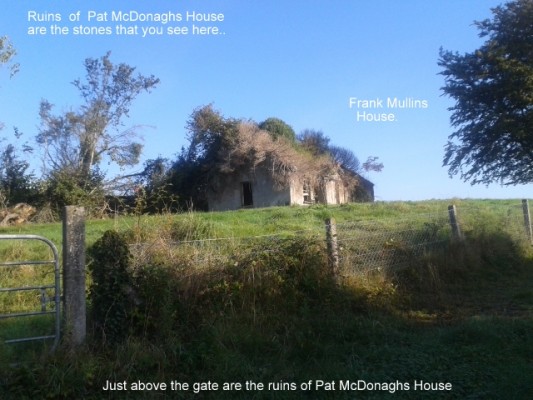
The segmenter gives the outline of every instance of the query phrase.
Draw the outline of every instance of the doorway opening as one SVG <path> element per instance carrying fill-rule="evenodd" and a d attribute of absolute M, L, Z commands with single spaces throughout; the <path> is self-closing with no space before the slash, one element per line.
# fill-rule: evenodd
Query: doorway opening
<path fill-rule="evenodd" d="M 241 190 L 242 206 L 245 207 L 253 207 L 253 201 L 252 186 L 251 182 L 247 181 L 248 182 L 242 182 L 241 185 Z"/>

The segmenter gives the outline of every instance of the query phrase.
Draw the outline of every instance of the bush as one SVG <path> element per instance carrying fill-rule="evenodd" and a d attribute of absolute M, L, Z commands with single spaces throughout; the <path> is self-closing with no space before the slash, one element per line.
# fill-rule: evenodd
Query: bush
<path fill-rule="evenodd" d="M 106 201 L 102 184 L 103 176 L 97 171 L 93 172 L 89 178 L 85 178 L 69 171 L 54 171 L 46 181 L 44 193 L 52 209 L 57 215 L 61 215 L 61 211 L 64 206 L 73 205 L 83 206 L 89 210 L 100 209 L 104 207 Z"/>
<path fill-rule="evenodd" d="M 323 244 L 312 240 L 273 238 L 265 238 L 249 244 L 247 249 L 240 249 L 242 253 L 234 255 L 232 263 L 216 271 L 205 273 L 203 279 L 208 279 L 195 301 L 209 312 L 219 313 L 260 314 L 266 315 L 281 314 L 318 304 L 327 304 L 335 290 L 333 276 L 328 268 Z"/>
<path fill-rule="evenodd" d="M 92 285 L 90 291 L 91 313 L 97 334 L 103 342 L 117 343 L 125 338 L 129 332 L 129 322 L 134 308 L 133 293 L 133 284 L 130 265 L 131 261 L 131 255 L 127 243 L 116 231 L 107 231 L 89 250 L 89 255 L 92 259 L 88 267 L 92 274 Z"/>

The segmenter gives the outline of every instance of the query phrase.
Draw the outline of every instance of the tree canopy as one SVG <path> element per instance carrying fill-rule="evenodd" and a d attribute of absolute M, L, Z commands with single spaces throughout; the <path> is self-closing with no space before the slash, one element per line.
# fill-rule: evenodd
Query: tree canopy
<path fill-rule="evenodd" d="M 20 202 L 31 202 L 36 195 L 35 180 L 33 173 L 29 172 L 29 162 L 21 158 L 21 154 L 31 154 L 33 150 L 28 144 L 17 145 L 17 141 L 21 138 L 22 134 L 17 128 L 14 128 L 14 134 L 8 140 L 4 138 L 0 139 L 0 143 L 8 142 L 7 146 L 0 146 L 0 206 L 13 205 Z"/>
<path fill-rule="evenodd" d="M 316 156 L 319 155 L 328 154 L 330 146 L 330 138 L 326 136 L 323 132 L 311 129 L 306 129 L 298 135 L 298 140 L 300 144 L 303 148 L 311 153 Z"/>
<path fill-rule="evenodd" d="M 11 76 L 15 74 L 19 68 L 19 63 L 12 63 L 14 58 L 16 54 L 16 49 L 12 44 L 7 36 L 0 36 L 0 65 L 7 65 L 9 69 Z"/>
<path fill-rule="evenodd" d="M 493 9 L 493 18 L 475 22 L 481 38 L 487 38 L 480 48 L 468 53 L 462 54 L 441 49 L 438 64 L 444 69 L 441 73 L 445 78 L 444 94 L 455 100 L 455 105 L 451 107 L 451 124 L 455 131 L 451 134 L 445 147 L 444 166 L 449 167 L 450 176 L 460 174 L 461 178 L 474 184 L 488 184 L 494 182 L 506 184 L 521 184 L 533 182 L 533 0 L 515 0 Z"/>
<path fill-rule="evenodd" d="M 149 92 L 159 83 L 159 78 L 135 74 L 135 68 L 123 63 L 113 64 L 110 59 L 110 52 L 99 58 L 87 58 L 84 64 L 86 72 L 85 80 L 77 79 L 72 83 L 78 90 L 83 100 L 82 106 L 77 110 L 58 115 L 52 113 L 53 105 L 44 99 L 40 106 L 41 128 L 36 140 L 46 150 L 46 162 L 52 171 L 66 171 L 71 174 L 79 176 L 81 180 L 90 179 L 93 168 L 97 166 L 105 155 L 110 161 L 122 166 L 132 166 L 138 162 L 142 146 L 137 140 L 137 127 L 123 129 L 122 122 L 128 115 L 131 104 L 138 95 L 144 91 Z"/>
<path fill-rule="evenodd" d="M 13 63 L 13 59 L 16 54 L 16 50 L 12 44 L 7 36 L 0 36 L 0 68 L 3 66 L 7 66 L 10 72 L 10 76 L 12 76 L 18 71 L 19 67 L 18 63 Z M 0 130 L 2 130 L 4 126 L 0 120 Z"/>
<path fill-rule="evenodd" d="M 278 137 L 282 137 L 291 142 L 296 142 L 296 135 L 292 127 L 279 118 L 271 117 L 264 121 L 259 124 L 259 129 L 269 132 L 274 139 L 277 139 Z"/>

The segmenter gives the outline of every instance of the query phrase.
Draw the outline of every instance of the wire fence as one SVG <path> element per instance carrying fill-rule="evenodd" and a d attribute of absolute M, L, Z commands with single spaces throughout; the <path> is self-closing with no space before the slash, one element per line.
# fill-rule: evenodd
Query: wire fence
<path fill-rule="evenodd" d="M 173 266 L 185 272 L 220 268 L 226 266 L 237 266 L 243 260 L 252 260 L 260 256 L 274 255 L 282 251 L 284 243 L 295 240 L 310 241 L 318 241 L 323 240 L 323 232 L 314 229 L 310 229 L 281 234 L 263 235 L 248 237 L 234 237 L 179 241 L 162 239 L 154 242 L 133 244 L 130 248 L 134 256 L 134 266 L 140 266 L 148 264 L 167 263 L 171 259 Z"/>
<path fill-rule="evenodd" d="M 448 211 L 436 214 L 425 214 L 412 216 L 405 218 L 352 222 L 337 224 L 337 239 L 339 266 L 339 274 L 344 275 L 355 275 L 375 270 L 388 270 L 408 265 L 416 258 L 448 242 L 451 237 L 451 229 L 448 217 Z"/>
<path fill-rule="evenodd" d="M 320 243 L 332 266 L 334 272 L 342 276 L 354 276 L 377 270 L 392 271 L 408 266 L 422 258 L 440 251 L 445 251 L 450 242 L 468 240 L 474 235 L 486 233 L 505 235 L 508 239 L 521 244 L 531 244 L 531 226 L 528 203 L 507 206 L 454 207 L 436 212 L 367 220 L 335 222 L 327 220 L 322 227 L 288 233 L 238 238 L 224 238 L 197 240 L 171 241 L 160 240 L 150 243 L 133 244 L 132 249 L 136 266 L 172 260 L 173 265 L 185 271 L 223 267 L 230 265 L 236 266 L 244 260 L 251 260 L 255 257 L 276 254 L 287 249 L 282 245 L 288 241 Z M 328 234 L 328 224 L 334 224 L 335 231 L 333 235 Z"/>
<path fill-rule="evenodd" d="M 528 232 L 531 226 L 529 218 L 529 206 L 527 202 L 526 203 L 510 205 L 506 207 L 497 206 L 497 205 L 481 207 L 471 206 L 458 209 L 458 216 L 461 228 L 467 238 L 475 233 L 487 233 L 495 230 L 495 228 L 502 234 L 506 235 L 515 241 L 522 244 L 531 241 Z"/>

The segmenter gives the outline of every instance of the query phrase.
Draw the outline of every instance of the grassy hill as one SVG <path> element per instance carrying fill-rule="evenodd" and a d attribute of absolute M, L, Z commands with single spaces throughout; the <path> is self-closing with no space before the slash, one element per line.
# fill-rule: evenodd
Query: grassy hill
<path fill-rule="evenodd" d="M 287 207 L 214 213 L 149 216 L 142 215 L 87 222 L 87 244 L 93 246 L 109 228 L 119 231 L 133 253 L 130 284 L 134 295 L 129 301 L 125 337 L 112 342 L 112 329 L 103 340 L 100 329 L 92 330 L 86 345 L 74 352 L 63 348 L 51 355 L 37 351 L 33 361 L 12 368 L 0 360 L 0 398 L 37 398 L 45 392 L 49 398 L 224 398 L 290 399 L 311 398 L 500 398 L 529 399 L 533 393 L 533 262 L 524 229 L 520 200 L 457 200 L 449 201 L 404 202 L 344 205 L 336 207 Z M 324 219 L 331 217 L 338 221 L 342 278 L 333 280 L 326 251 Z M 19 226 L 2 232 L 39 234 L 50 238 L 61 247 L 61 224 Z M 452 240 L 447 219 L 449 203 L 457 204 L 460 223 L 466 238 L 463 243 Z M 158 383 L 157 389 L 136 391 L 133 383 Z M 373 268 L 353 269 L 362 260 Z M 425 241 L 421 252 L 412 240 Z M 90 327 L 102 316 L 89 316 Z M 393 254 L 392 259 L 368 256 Z M 106 385 L 125 390 L 103 390 Z"/>
<path fill-rule="evenodd" d="M 455 204 L 459 210 L 477 210 L 497 214 L 512 209 L 521 210 L 521 204 L 519 199 L 499 200 L 484 200 L 452 199 L 450 200 L 435 200 L 416 202 L 385 202 L 344 204 L 340 206 L 330 206 L 318 205 L 307 207 L 276 207 L 257 209 L 245 209 L 236 211 L 201 213 L 166 214 L 157 216 L 140 215 L 87 221 L 86 234 L 88 244 L 92 243 L 108 229 L 127 230 L 137 226 L 147 230 L 151 228 L 158 229 L 161 223 L 166 224 L 170 222 L 176 224 L 183 220 L 188 221 L 193 214 L 195 219 L 209 226 L 203 238 L 218 237 L 240 237 L 279 233 L 283 231 L 294 231 L 321 228 L 325 218 L 334 217 L 339 222 L 365 220 L 377 220 L 403 218 L 414 215 L 446 214 L 448 205 Z M 61 241 L 61 223 L 55 224 L 31 224 L 14 227 L 0 227 L 0 233 L 27 233 L 42 235 L 49 238 L 59 245 Z"/>

